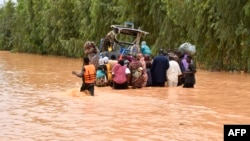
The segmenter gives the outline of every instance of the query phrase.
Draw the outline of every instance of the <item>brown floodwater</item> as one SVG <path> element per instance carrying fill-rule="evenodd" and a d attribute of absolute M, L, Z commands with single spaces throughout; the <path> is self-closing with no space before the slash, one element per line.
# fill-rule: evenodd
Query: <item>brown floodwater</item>
<path fill-rule="evenodd" d="M 82 60 L 69 58 L 16 53 L 12 53 L 1 51 L 0 57 L 0 140 L 5 141 L 119 141 L 219 141 L 223 141 L 223 124 L 250 124 L 250 74 L 244 73 L 214 72 L 202 70 L 198 70 L 196 74 L 196 79 L 197 83 L 194 89 L 187 89 L 180 87 L 171 88 L 165 87 L 161 88 L 155 87 L 149 87 L 140 89 L 118 90 L 114 90 L 109 87 L 95 87 L 95 97 L 88 96 L 83 93 L 78 92 L 81 85 L 81 79 L 71 74 L 71 70 L 80 71 L 82 64 Z"/>

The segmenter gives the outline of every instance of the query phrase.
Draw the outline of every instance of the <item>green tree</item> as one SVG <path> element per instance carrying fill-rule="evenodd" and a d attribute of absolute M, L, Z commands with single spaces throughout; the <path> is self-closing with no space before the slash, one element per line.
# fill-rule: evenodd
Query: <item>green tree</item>
<path fill-rule="evenodd" d="M 149 35 L 142 38 L 142 40 L 146 40 L 152 49 L 154 55 L 161 47 L 165 50 L 172 50 L 178 48 L 183 42 L 190 42 L 195 45 L 197 51 L 195 58 L 200 68 L 216 70 L 224 69 L 227 70 L 242 70 L 250 72 L 250 0 L 208 0 L 204 1 L 194 0 L 146 0 L 142 1 L 126 0 L 57 0 L 18 0 L 17 6 L 9 1 L 4 7 L 0 8 L 0 49 L 22 52 L 57 55 L 61 55 L 71 57 L 79 57 L 83 56 L 83 44 L 88 40 L 93 40 L 98 46 L 101 39 L 111 30 L 110 25 L 115 24 L 122 24 L 127 21 L 134 23 L 135 27 L 149 32 Z"/>
<path fill-rule="evenodd" d="M 12 34 L 15 20 L 15 16 L 14 14 L 15 12 L 14 3 L 10 1 L 9 0 L 3 8 L 0 8 L 0 41 L 0 49 L 3 50 L 11 50 L 13 47 L 13 36 Z"/>

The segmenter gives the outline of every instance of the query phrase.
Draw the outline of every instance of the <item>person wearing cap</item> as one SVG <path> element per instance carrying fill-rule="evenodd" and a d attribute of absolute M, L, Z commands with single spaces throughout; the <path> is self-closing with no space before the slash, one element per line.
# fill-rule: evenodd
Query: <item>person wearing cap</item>
<path fill-rule="evenodd" d="M 141 44 L 141 48 L 140 49 L 141 53 L 145 56 L 151 56 L 151 50 L 147 44 L 146 45 L 146 41 L 142 41 Z"/>

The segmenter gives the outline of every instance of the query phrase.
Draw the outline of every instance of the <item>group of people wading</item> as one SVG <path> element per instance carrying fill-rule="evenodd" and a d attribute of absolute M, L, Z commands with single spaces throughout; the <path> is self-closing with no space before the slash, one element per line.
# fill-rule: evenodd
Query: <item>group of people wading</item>
<path fill-rule="evenodd" d="M 166 86 L 171 87 L 182 86 L 185 88 L 193 88 L 195 83 L 195 77 L 196 69 L 191 55 L 174 51 L 170 52 L 165 52 L 161 49 L 156 56 L 153 57 L 150 49 L 147 45 L 145 41 L 142 41 L 138 53 L 134 54 L 129 53 L 118 58 L 114 54 L 109 58 L 106 56 L 100 57 L 98 48 L 95 46 L 94 42 L 87 41 L 84 46 L 85 54 L 86 55 L 83 60 L 83 66 L 81 71 L 79 74 L 72 70 L 72 74 L 82 78 L 82 85 L 79 91 L 83 91 L 87 90 L 94 97 L 94 86 L 103 87 L 110 86 L 114 89 L 128 89 L 130 88 L 137 89 L 145 87 L 164 87 Z"/>

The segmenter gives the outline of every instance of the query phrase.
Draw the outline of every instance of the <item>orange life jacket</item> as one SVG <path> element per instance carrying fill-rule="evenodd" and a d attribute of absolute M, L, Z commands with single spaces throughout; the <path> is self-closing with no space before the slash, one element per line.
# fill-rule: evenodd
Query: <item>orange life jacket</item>
<path fill-rule="evenodd" d="M 92 64 L 84 66 L 85 69 L 84 74 L 83 78 L 84 76 L 84 82 L 87 83 L 94 83 L 96 79 L 96 70 L 94 65 Z"/>

